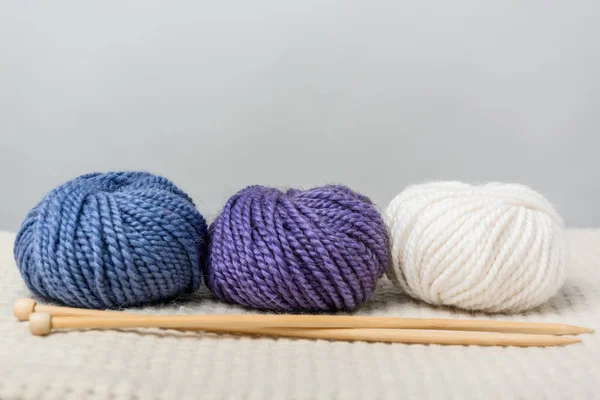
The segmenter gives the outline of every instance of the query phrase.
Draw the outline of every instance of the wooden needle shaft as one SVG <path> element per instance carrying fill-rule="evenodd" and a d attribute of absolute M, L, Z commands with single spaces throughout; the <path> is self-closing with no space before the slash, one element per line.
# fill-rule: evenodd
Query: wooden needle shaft
<path fill-rule="evenodd" d="M 165 324 L 172 328 L 185 329 L 194 329 L 198 327 L 228 328 L 246 328 L 250 327 L 263 328 L 271 327 L 284 328 L 352 328 L 393 329 L 448 330 L 511 333 L 546 334 L 564 334 L 583 333 L 578 327 L 555 324 L 545 324 L 493 321 L 464 320 L 420 319 L 387 318 L 383 317 L 328 316 L 310 315 L 199 315 L 155 316 L 126 314 L 128 323 L 135 327 L 143 326 L 160 327 Z M 107 315 L 100 317 L 90 317 L 94 322 L 98 318 L 108 319 L 112 322 L 116 318 L 120 320 L 126 315 L 122 314 L 118 316 Z M 83 324 L 87 323 L 87 317 L 79 317 L 77 322 L 68 322 Z"/>

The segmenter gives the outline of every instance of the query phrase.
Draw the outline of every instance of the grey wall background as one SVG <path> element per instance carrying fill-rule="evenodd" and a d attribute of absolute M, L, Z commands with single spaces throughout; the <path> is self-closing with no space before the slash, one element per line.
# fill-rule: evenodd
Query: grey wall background
<path fill-rule="evenodd" d="M 181 2 L 132 0 L 115 2 L 3 1 L 0 10 L 0 229 L 16 230 L 25 213 L 52 187 L 79 174 L 98 170 L 141 169 L 165 175 L 189 192 L 207 218 L 213 218 L 228 197 L 243 186 L 256 183 L 306 187 L 339 181 L 362 191 L 383 206 L 406 185 L 432 179 L 493 180 L 527 183 L 551 198 L 571 226 L 600 226 L 600 43 L 600 4 L 596 1 L 363 1 L 197 1 Z"/>

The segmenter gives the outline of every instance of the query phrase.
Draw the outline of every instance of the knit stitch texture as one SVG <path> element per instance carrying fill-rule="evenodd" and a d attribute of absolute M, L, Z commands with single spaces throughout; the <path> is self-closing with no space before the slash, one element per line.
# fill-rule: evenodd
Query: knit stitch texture
<path fill-rule="evenodd" d="M 189 196 L 165 178 L 142 172 L 116 172 L 103 174 L 98 173 L 81 176 L 54 189 L 36 206 L 30 211 L 22 225 L 15 242 L 14 255 L 21 273 L 29 289 L 39 296 L 73 306 L 91 308 L 112 308 L 149 303 L 170 298 L 184 291 L 195 291 L 201 283 L 201 265 L 207 240 L 207 226 Z"/>

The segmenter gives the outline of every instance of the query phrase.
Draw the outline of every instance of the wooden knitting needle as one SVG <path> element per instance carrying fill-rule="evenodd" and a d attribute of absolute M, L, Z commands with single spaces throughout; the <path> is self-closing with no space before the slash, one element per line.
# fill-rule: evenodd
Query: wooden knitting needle
<path fill-rule="evenodd" d="M 582 327 L 562 324 L 483 320 L 426 319 L 382 317 L 313 315 L 270 315 L 198 315 L 176 316 L 176 318 L 193 320 L 195 324 L 217 328 L 225 326 L 230 327 L 255 327 L 259 328 L 268 327 L 291 328 L 362 328 L 395 329 L 450 330 L 486 332 L 568 335 L 594 332 L 594 330 Z M 79 316 L 116 317 L 132 319 L 146 316 L 138 314 L 83 309 L 36 304 L 33 299 L 20 299 L 15 302 L 14 313 L 19 320 L 27 320 L 32 312 L 45 312 L 55 316 Z M 195 329 L 191 327 L 186 329 Z"/>
<path fill-rule="evenodd" d="M 351 341 L 384 342 L 419 344 L 464 345 L 495 346 L 518 346 L 522 347 L 535 346 L 551 346 L 571 344 L 581 342 L 577 337 L 531 334 L 520 334 L 438 331 L 391 329 L 346 328 L 338 329 L 285 328 L 273 327 L 268 328 L 252 327 L 243 327 L 236 321 L 237 325 L 233 327 L 226 325 L 218 327 L 211 325 L 203 325 L 192 319 L 181 316 L 147 316 L 135 318 L 109 317 L 78 317 L 52 316 L 47 313 L 34 312 L 30 315 L 29 324 L 31 333 L 35 335 L 48 335 L 53 329 L 112 329 L 135 328 L 198 329 L 211 332 L 244 334 L 299 338 Z"/>

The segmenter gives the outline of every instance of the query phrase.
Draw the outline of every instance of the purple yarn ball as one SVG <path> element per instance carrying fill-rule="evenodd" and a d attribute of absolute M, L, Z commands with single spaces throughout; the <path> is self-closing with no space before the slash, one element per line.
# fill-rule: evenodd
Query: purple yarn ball
<path fill-rule="evenodd" d="M 223 210 L 210 227 L 211 239 L 206 273 L 208 287 L 220 299 L 259 309 L 292 312 L 351 310 L 369 298 L 390 259 L 387 231 L 379 211 L 368 198 L 342 186 L 325 186 L 304 191 L 292 189 L 285 192 L 262 186 L 250 186 L 240 191 L 228 200 Z"/>

